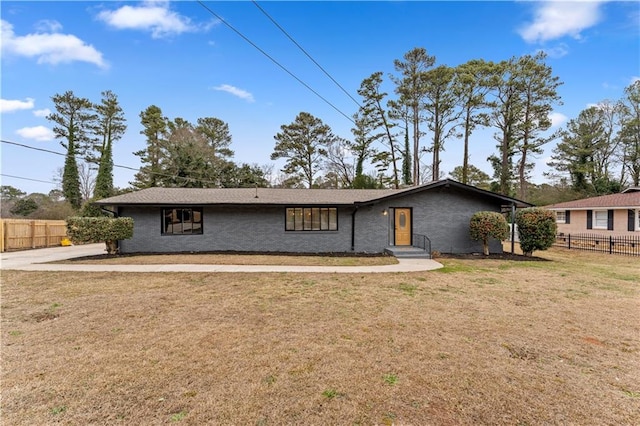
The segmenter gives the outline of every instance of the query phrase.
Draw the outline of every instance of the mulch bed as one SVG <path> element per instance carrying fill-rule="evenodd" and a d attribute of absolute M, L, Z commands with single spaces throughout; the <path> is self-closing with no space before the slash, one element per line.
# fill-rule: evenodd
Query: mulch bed
<path fill-rule="evenodd" d="M 550 261 L 546 259 L 535 256 L 526 256 L 519 254 L 514 254 L 507 252 L 502 253 L 491 253 L 486 256 L 481 253 L 467 253 L 461 254 L 447 253 L 443 253 L 434 258 L 464 259 L 467 260 L 485 260 L 490 259 L 499 260 L 522 261 Z"/>

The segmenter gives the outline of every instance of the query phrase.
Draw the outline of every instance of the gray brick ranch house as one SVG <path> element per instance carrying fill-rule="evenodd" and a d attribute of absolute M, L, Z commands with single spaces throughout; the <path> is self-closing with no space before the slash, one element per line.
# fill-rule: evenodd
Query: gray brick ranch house
<path fill-rule="evenodd" d="M 119 216 L 133 217 L 134 221 L 134 235 L 132 239 L 120 241 L 120 253 L 151 252 L 204 252 L 219 251 L 317 253 L 377 253 L 407 247 L 420 247 L 427 252 L 458 253 L 480 252 L 482 244 L 469 238 L 469 222 L 472 215 L 479 211 L 501 211 L 530 206 L 529 203 L 447 179 L 420 186 L 395 190 L 239 188 L 235 189 L 163 188 L 150 188 L 101 200 L 95 203 Z M 492 252 L 502 252 L 500 242 L 493 242 Z"/>

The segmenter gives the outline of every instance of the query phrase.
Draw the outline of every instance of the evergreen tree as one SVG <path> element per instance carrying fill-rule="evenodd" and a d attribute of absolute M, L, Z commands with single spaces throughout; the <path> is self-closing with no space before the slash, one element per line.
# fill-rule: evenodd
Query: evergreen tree
<path fill-rule="evenodd" d="M 152 105 L 140 113 L 141 123 L 144 128 L 140 133 L 146 137 L 146 148 L 133 153 L 140 158 L 143 165 L 135 176 L 135 181 L 130 183 L 135 187 L 140 189 L 145 188 L 159 186 L 160 180 L 162 174 L 161 165 L 161 161 L 165 153 L 165 148 L 168 126 L 168 119 L 164 117 L 160 108 L 154 105 Z"/>
<path fill-rule="evenodd" d="M 496 67 L 490 83 L 495 97 L 495 102 L 490 114 L 491 123 L 499 131 L 493 136 L 498 142 L 498 155 L 492 155 L 488 159 L 494 170 L 494 176 L 497 180 L 496 184 L 491 189 L 505 195 L 512 195 L 514 174 L 513 163 L 517 140 L 517 128 L 522 112 L 522 103 L 520 88 L 516 70 L 516 59 L 513 58 L 507 61 L 501 61 Z"/>
<path fill-rule="evenodd" d="M 476 126 L 489 126 L 489 117 L 482 109 L 493 106 L 487 97 L 491 88 L 489 82 L 494 72 L 495 64 L 481 60 L 472 60 L 458 66 L 455 70 L 455 74 L 454 91 L 462 109 L 464 147 L 463 148 L 463 163 L 461 167 L 461 173 L 459 181 L 469 185 L 470 164 L 469 166 L 469 141 L 472 133 Z"/>
<path fill-rule="evenodd" d="M 353 117 L 356 126 L 350 130 L 354 136 L 354 140 L 348 142 L 348 146 L 351 152 L 355 155 L 356 161 L 355 160 L 354 180 L 353 185 L 358 181 L 362 180 L 364 168 L 364 162 L 369 158 L 373 157 L 376 153 L 376 149 L 371 146 L 376 140 L 368 135 L 374 130 L 373 128 L 374 122 L 372 122 L 371 117 L 362 113 L 362 111 L 358 111 Z"/>
<path fill-rule="evenodd" d="M 306 112 L 301 112 L 290 125 L 281 125 L 281 132 L 276 134 L 273 138 L 277 141 L 271 156 L 272 161 L 283 157 L 287 159 L 283 172 L 289 174 L 298 174 L 309 188 L 313 187 L 315 176 L 327 153 L 327 148 L 336 138 L 328 125 L 324 124 L 321 120 Z"/>
<path fill-rule="evenodd" d="M 454 69 L 443 65 L 432 69 L 424 73 L 423 83 L 425 100 L 424 107 L 428 117 L 427 119 L 429 128 L 433 133 L 432 146 L 428 149 L 432 154 L 432 175 L 431 180 L 434 181 L 440 179 L 440 154 L 444 149 L 444 143 L 446 139 L 454 133 L 457 126 L 458 119 L 460 114 L 456 107 L 458 103 L 456 93 L 453 89 L 454 75 Z"/>
<path fill-rule="evenodd" d="M 375 72 L 369 77 L 363 80 L 357 93 L 363 97 L 363 104 L 360 109 L 360 113 L 372 133 L 368 138 L 372 141 L 381 141 L 389 150 L 387 155 L 382 152 L 378 152 L 375 157 L 379 160 L 385 158 L 384 167 L 391 165 L 392 169 L 392 174 L 391 183 L 395 188 L 399 188 L 399 183 L 397 163 L 397 150 L 395 136 L 391 133 L 394 126 L 391 120 L 388 112 L 383 105 L 383 101 L 387 94 L 380 89 L 382 82 L 382 72 Z"/>
<path fill-rule="evenodd" d="M 114 191 L 113 178 L 113 160 L 112 147 L 114 142 L 122 138 L 127 128 L 123 111 L 118 102 L 117 96 L 112 91 L 103 91 L 101 103 L 94 106 L 98 116 L 93 131 L 100 142 L 96 149 L 100 155 L 99 160 L 99 164 L 94 193 L 94 199 L 100 199 L 112 196 Z"/>
<path fill-rule="evenodd" d="M 75 209 L 79 209 L 82 203 L 78 165 L 76 158 L 76 154 L 86 155 L 89 151 L 93 142 L 89 135 L 89 131 L 97 116 L 92 112 L 93 105 L 88 99 L 76 97 L 72 91 L 68 91 L 63 94 L 57 94 L 52 97 L 56 112 L 49 114 L 46 119 L 55 123 L 53 130 L 56 138 L 60 140 L 61 145 L 67 149 L 62 179 L 62 189 L 65 198 Z"/>
<path fill-rule="evenodd" d="M 552 69 L 544 63 L 546 56 L 543 52 L 533 56 L 527 55 L 519 58 L 515 65 L 515 71 L 519 84 L 522 107 L 521 117 L 518 121 L 516 136 L 517 140 L 516 149 L 520 155 L 517 166 L 519 182 L 519 198 L 524 200 L 527 196 L 527 172 L 534 166 L 529 161 L 529 156 L 543 153 L 541 146 L 558 137 L 558 132 L 545 136 L 539 135 L 551 127 L 550 113 L 554 104 L 561 104 L 556 88 L 561 84 L 558 77 L 552 75 Z"/>
<path fill-rule="evenodd" d="M 206 117 L 204 118 L 198 118 L 196 130 L 202 134 L 207 140 L 214 153 L 217 158 L 228 159 L 233 157 L 234 153 L 230 148 L 230 146 L 232 139 L 229 129 L 228 124 L 218 118 L 212 117 Z"/>
<path fill-rule="evenodd" d="M 395 70 L 400 73 L 401 78 L 393 78 L 396 85 L 396 93 L 400 95 L 399 102 L 403 103 L 409 108 L 411 116 L 413 139 L 413 180 L 415 185 L 419 184 L 420 180 L 420 160 L 419 156 L 420 148 L 420 124 L 423 120 L 423 101 L 425 96 L 424 79 L 424 73 L 435 64 L 435 56 L 428 55 L 426 49 L 422 48 L 415 48 L 407 52 L 403 57 L 404 61 L 400 60 L 394 60 Z"/>

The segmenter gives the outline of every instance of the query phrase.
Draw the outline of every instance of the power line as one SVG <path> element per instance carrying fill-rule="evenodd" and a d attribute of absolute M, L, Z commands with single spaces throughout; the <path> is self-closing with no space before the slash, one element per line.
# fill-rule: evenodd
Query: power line
<path fill-rule="evenodd" d="M 354 120 L 348 115 L 342 111 L 332 103 L 325 98 L 301 79 L 271 56 L 238 30 L 202 2 L 199 0 L 196 2 L 199 4 L 212 15 L 252 46 L 269 59 L 276 65 L 292 77 L 306 88 L 313 93 L 345 118 L 354 124 L 356 124 Z"/>
<path fill-rule="evenodd" d="M 18 179 L 30 181 L 45 183 L 57 185 L 57 183 L 52 181 L 48 181 L 30 178 L 23 177 L 0 173 L 0 176 Z"/>
<path fill-rule="evenodd" d="M 358 101 L 337 81 L 305 50 L 283 27 L 276 22 L 274 18 L 269 15 L 255 0 L 252 0 L 253 4 L 282 32 L 320 69 L 323 73 L 345 93 L 350 99 L 354 101 L 358 107 L 362 107 Z"/>
<path fill-rule="evenodd" d="M 204 183 L 208 183 L 213 184 L 217 186 L 218 182 L 208 180 L 198 179 L 192 177 L 173 175 L 157 172 L 151 171 L 147 171 L 147 173 L 163 177 L 166 177 L 176 179 L 182 179 L 187 182 L 192 181 L 196 181 Z M 6 140 L 0 139 L 0 142 L 33 150 L 44 152 L 61 156 L 66 156 L 67 154 L 42 148 L 35 147 L 28 145 Z M 114 164 L 113 167 L 125 169 L 134 171 L 139 172 L 141 168 L 135 168 L 128 166 Z M 86 160 L 77 154 L 74 156 L 79 159 Z M 88 161 L 95 164 L 97 163 L 94 161 Z"/>

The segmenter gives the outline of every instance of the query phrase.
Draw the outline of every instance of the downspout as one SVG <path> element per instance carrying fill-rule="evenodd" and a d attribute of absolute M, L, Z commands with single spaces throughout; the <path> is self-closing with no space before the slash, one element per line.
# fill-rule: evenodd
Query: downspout
<path fill-rule="evenodd" d="M 105 212 L 108 213 L 109 213 L 115 218 L 119 217 L 118 213 L 115 211 L 110 210 L 105 207 L 101 206 L 100 205 L 100 209 Z"/>
<path fill-rule="evenodd" d="M 356 205 L 354 210 L 352 213 L 352 221 L 351 226 L 352 224 L 351 235 L 351 251 L 355 251 L 355 217 L 358 210 L 358 206 Z"/>
<path fill-rule="evenodd" d="M 511 208 L 511 254 L 515 253 L 514 247 L 515 241 L 515 212 L 516 210 L 515 203 L 512 203 Z"/>

